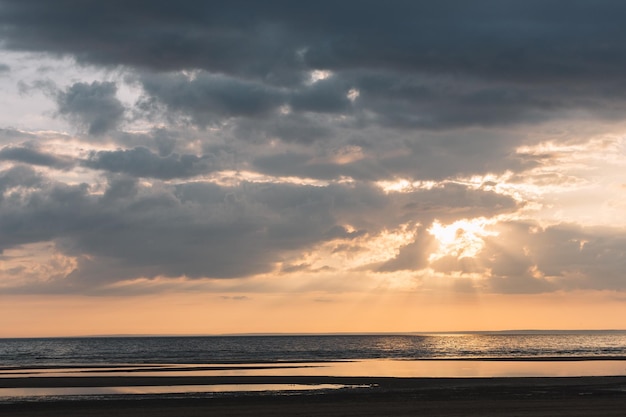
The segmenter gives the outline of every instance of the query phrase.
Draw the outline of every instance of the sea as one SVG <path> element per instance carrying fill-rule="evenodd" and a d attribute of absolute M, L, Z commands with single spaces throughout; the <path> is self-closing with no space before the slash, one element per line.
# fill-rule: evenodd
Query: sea
<path fill-rule="evenodd" d="M 480 332 L 417 334 L 266 335 L 135 337 L 12 338 L 0 339 L 0 402 L 51 399 L 57 398 L 114 397 L 121 395 L 212 395 L 230 392 L 303 392 L 347 388 L 343 385 L 321 384 L 224 384 L 161 386 L 105 386 L 76 388 L 66 387 L 52 387 L 37 383 L 51 378 L 138 377 L 227 377 L 231 378 L 262 377 L 399 377 L 432 378 L 555 377 L 626 376 L 626 331 L 520 331 L 514 332 Z M 20 378 L 29 378 L 28 384 L 19 383 Z"/>
<path fill-rule="evenodd" d="M 337 361 L 356 360 L 450 360 L 455 359 L 470 360 L 542 359 L 569 360 L 626 358 L 626 331 L 580 331 L 576 332 L 524 332 L 356 335 L 263 335 L 160 337 L 96 337 L 0 339 L 0 367 L 21 367 L 83 365 L 146 364 L 212 364 Z"/>

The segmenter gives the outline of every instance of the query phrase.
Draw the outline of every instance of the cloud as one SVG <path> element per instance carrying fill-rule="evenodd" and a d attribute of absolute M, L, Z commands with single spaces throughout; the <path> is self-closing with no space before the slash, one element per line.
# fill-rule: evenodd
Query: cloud
<path fill-rule="evenodd" d="M 221 6 L 184 1 L 173 4 L 152 1 L 120 4 L 29 2 L 28 6 L 13 0 L 3 0 L 2 35 L 10 49 L 74 55 L 82 63 L 139 68 L 146 71 L 139 77 L 146 91 L 174 111 L 186 113 L 196 124 L 205 125 L 220 117 L 245 116 L 262 117 L 286 102 L 297 112 L 345 113 L 352 105 L 346 94 L 352 89 L 358 92 L 358 120 L 398 127 L 433 129 L 537 122 L 576 108 L 611 118 L 623 111 L 623 74 L 626 33 L 618 17 L 626 11 L 623 5 L 610 1 L 594 2 L 591 15 L 587 4 L 576 1 L 563 8 L 559 1 L 547 4 L 484 0 L 467 4 L 445 1 L 437 5 L 399 1 L 389 8 L 375 1 L 343 2 L 320 1 L 313 5 L 295 5 L 279 0 L 264 2 L 236 1 Z M 106 130 L 120 110 L 109 102 L 109 116 L 102 119 L 99 126 L 83 112 L 87 124 L 95 131 Z M 333 75 L 310 85 L 310 72 L 325 69 Z M 190 76 L 174 72 L 186 70 Z"/>
<path fill-rule="evenodd" d="M 482 198 L 470 192 L 463 198 L 461 193 L 419 192 L 409 196 L 399 195 L 397 200 L 387 199 L 381 190 L 366 186 L 333 185 L 325 187 L 279 184 L 260 184 L 246 183 L 236 186 L 219 186 L 208 183 L 157 184 L 147 187 L 128 177 L 110 177 L 104 194 L 93 193 L 87 184 L 70 185 L 44 179 L 33 171 L 23 167 L 15 167 L 0 176 L 0 189 L 5 190 L 18 187 L 19 192 L 6 196 L 0 205 L 0 247 L 7 248 L 38 242 L 54 242 L 57 250 L 65 256 L 76 259 L 77 267 L 60 285 L 72 284 L 77 288 L 95 288 L 115 282 L 141 277 L 236 278 L 271 272 L 285 256 L 291 256 L 329 241 L 347 242 L 376 234 L 418 215 L 426 224 L 433 215 L 410 211 L 406 203 L 414 198 L 431 202 L 438 210 L 438 217 L 465 215 L 475 210 L 484 211 L 480 206 Z"/>
<path fill-rule="evenodd" d="M 335 77 L 330 78 L 316 82 L 293 93 L 289 103 L 292 109 L 296 111 L 306 111 L 320 113 L 344 113 L 349 111 L 351 104 L 348 94 L 351 87 Z"/>
<path fill-rule="evenodd" d="M 116 173 L 122 173 L 137 177 L 147 177 L 163 179 L 187 178 L 212 172 L 218 167 L 212 155 L 202 155 L 204 156 L 170 154 L 166 156 L 160 156 L 143 147 L 138 147 L 133 149 L 125 150 L 91 152 L 88 158 L 83 161 L 83 165 L 90 168 Z"/>
<path fill-rule="evenodd" d="M 453 279 L 458 290 L 509 293 L 530 293 L 582 289 L 624 290 L 623 231 L 558 222 L 560 187 L 581 185 L 601 177 L 573 155 L 587 152 L 609 134 L 619 136 L 626 104 L 624 68 L 626 53 L 625 5 L 612 1 L 531 2 L 482 0 L 470 2 L 356 1 L 302 3 L 238 0 L 225 4 L 191 1 L 78 2 L 0 0 L 0 33 L 5 51 L 32 52 L 53 62 L 63 56 L 64 65 L 48 66 L 45 81 L 11 54 L 0 70 L 17 81 L 17 94 L 28 104 L 39 99 L 27 93 L 39 89 L 55 102 L 57 112 L 29 113 L 0 127 L 0 246 L 4 250 L 47 241 L 72 267 L 71 272 L 49 279 L 47 291 L 105 291 L 105 287 L 131 281 L 228 279 L 275 273 L 284 277 L 353 271 L 375 275 L 429 274 Z M 475 217 L 492 219 L 498 236 L 481 236 L 482 248 L 473 258 L 436 252 L 440 242 L 428 231 L 435 221 L 444 224 Z M 54 113 L 81 128 L 75 136 L 27 130 L 28 123 L 38 126 Z M 384 191 L 377 182 L 399 183 L 419 184 L 402 192 Z M 619 154 L 623 149 L 616 145 L 593 155 Z M 551 226 L 539 227 L 548 210 L 553 213 Z M 321 254 L 343 259 L 351 262 L 326 262 Z M 544 149 L 547 142 L 564 153 Z"/>
<path fill-rule="evenodd" d="M 434 251 L 435 241 L 432 235 L 428 234 L 424 227 L 418 229 L 416 240 L 402 247 L 396 257 L 383 263 L 376 268 L 376 272 L 392 272 L 404 270 L 420 270 L 428 267 L 428 255 Z"/>
<path fill-rule="evenodd" d="M 221 296 L 220 298 L 224 300 L 242 301 L 246 301 L 250 300 L 250 297 L 244 296 Z"/>
<path fill-rule="evenodd" d="M 59 91 L 56 96 L 59 114 L 65 116 L 71 120 L 76 122 L 80 125 L 86 127 L 89 134 L 94 135 L 101 135 L 114 128 L 123 120 L 124 112 L 124 106 L 116 97 L 117 88 L 115 83 L 94 81 L 90 84 L 81 82 L 75 83 L 69 87 L 64 91 Z"/>
<path fill-rule="evenodd" d="M 317 142 L 333 140 L 337 139 L 336 131 L 331 120 L 329 120 L 328 115 L 323 115 L 307 113 L 296 113 L 290 112 L 286 114 L 279 114 L 272 117 L 266 117 L 259 120 L 249 120 L 243 119 L 238 121 L 233 133 L 234 136 L 249 143 L 253 142 L 270 143 L 276 139 L 288 144 L 296 144 L 311 145 Z"/>
<path fill-rule="evenodd" d="M 45 166 L 60 169 L 69 169 L 75 164 L 70 158 L 58 156 L 39 151 L 35 148 L 28 146 L 21 146 L 16 147 L 12 146 L 6 146 L 0 150 L 0 160 L 4 160 L 20 162 L 33 165 Z"/>
<path fill-rule="evenodd" d="M 534 221 L 499 222 L 494 228 L 500 234 L 485 239 L 485 246 L 477 258 L 472 260 L 474 267 L 488 276 L 489 290 L 500 293 L 531 293 L 587 289 L 602 290 L 625 290 L 626 286 L 620 271 L 626 266 L 624 255 L 626 251 L 626 234 L 622 231 L 604 227 L 584 227 L 572 224 L 560 224 L 542 228 Z"/>
<path fill-rule="evenodd" d="M 41 176 L 35 172 L 32 168 L 24 166 L 16 166 L 7 170 L 0 172 L 0 202 L 4 204 L 6 199 L 19 199 L 19 194 L 15 196 L 11 194 L 5 195 L 5 194 L 12 189 L 27 188 L 39 186 L 43 180 Z M 0 250 L 2 247 L 0 244 Z"/>
<path fill-rule="evenodd" d="M 223 76 L 201 73 L 191 79 L 183 74 L 173 74 L 163 75 L 147 74 L 142 77 L 141 81 L 146 93 L 154 97 L 167 106 L 168 109 L 175 112 L 179 111 L 190 116 L 196 124 L 205 126 L 219 120 L 223 117 L 235 117 L 239 116 L 258 117 L 268 114 L 282 104 L 281 92 L 261 84 L 238 80 Z"/>
<path fill-rule="evenodd" d="M 33 134 L 10 128 L 0 128 L 0 143 L 7 144 L 12 144 L 18 141 L 31 139 L 35 139 L 37 136 Z"/>
<path fill-rule="evenodd" d="M 25 3 L 15 0 L 3 0 L 3 32 L 8 48 L 72 54 L 89 63 L 134 65 L 161 70 L 201 68 L 214 72 L 231 72 L 268 76 L 283 68 L 298 68 L 303 62 L 311 67 L 332 70 L 365 66 L 453 73 L 457 70 L 477 76 L 524 82 L 564 81 L 599 74 L 622 78 L 617 69 L 622 62 L 625 34 L 621 22 L 624 6 L 611 0 L 594 2 L 592 15 L 586 2 L 572 1 L 565 9 L 560 1 L 547 3 L 481 0 L 468 5 L 449 0 L 431 4 L 397 1 L 389 8 L 376 1 L 321 2 L 297 6 L 281 0 L 275 0 L 262 5 L 251 1 L 234 1 L 226 5 L 201 4 L 191 1 L 182 1 L 175 4 L 162 1 L 123 3 L 78 3 L 70 0 L 53 5 L 42 0 Z M 243 69 L 251 62 L 255 63 L 250 69 Z"/>

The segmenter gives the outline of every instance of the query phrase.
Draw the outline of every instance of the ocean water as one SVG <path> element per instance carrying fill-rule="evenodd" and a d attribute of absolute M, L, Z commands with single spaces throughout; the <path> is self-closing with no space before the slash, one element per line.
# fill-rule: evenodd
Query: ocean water
<path fill-rule="evenodd" d="M 444 377 L 448 378 L 602 376 L 626 375 L 626 332 L 601 332 L 497 334 L 365 335 L 164 337 L 116 337 L 0 339 L 0 404 L 27 401 L 54 401 L 58 399 L 99 399 L 149 397 L 203 397 L 236 393 L 262 392 L 277 395 L 343 389 L 371 389 L 374 385 L 326 384 L 324 377 Z M 75 378 L 101 381 L 96 384 L 62 386 Z M 201 377 L 208 385 L 185 385 L 187 379 L 179 377 Z M 145 386 L 127 385 L 131 377 L 144 378 Z M 161 377 L 176 377 L 178 382 L 161 384 Z M 309 382 L 302 384 L 294 383 L 293 377 L 307 377 Z M 60 383 L 50 384 L 50 377 Z M 280 379 L 262 379 L 269 376 Z"/>
<path fill-rule="evenodd" d="M 422 335 L 319 335 L 293 336 L 223 336 L 201 337 L 120 337 L 0 339 L 0 367 L 6 369 L 12 367 L 28 368 L 33 367 L 86 366 L 132 364 L 215 364 L 336 361 L 345 360 L 355 361 L 376 359 L 413 360 L 461 359 L 466 360 L 513 360 L 626 359 L 626 332 L 588 332 L 560 333 L 521 334 L 444 334 Z"/>

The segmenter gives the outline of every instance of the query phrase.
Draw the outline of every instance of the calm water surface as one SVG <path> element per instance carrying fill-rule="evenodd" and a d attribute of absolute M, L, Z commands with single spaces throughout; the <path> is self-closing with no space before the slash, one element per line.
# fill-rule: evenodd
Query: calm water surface
<path fill-rule="evenodd" d="M 0 388 L 0 402 L 49 400 L 61 397 L 96 398 L 125 395 L 207 395 L 215 393 L 261 391 L 274 392 L 303 392 L 313 390 L 349 388 L 345 386 L 277 384 L 254 384 L 177 386 L 54 388 L 17 388 L 10 385 L 17 378 L 61 377 L 130 376 L 329 376 L 402 377 L 510 377 L 533 376 L 541 377 L 626 375 L 626 332 L 581 332 L 573 334 L 498 334 L 287 336 L 177 337 L 42 338 L 34 339 L 0 339 L 0 379 L 4 379 L 6 388 Z"/>
<path fill-rule="evenodd" d="M 484 359 L 553 358 L 568 359 L 626 357 L 626 332 L 594 332 L 573 334 L 480 334 L 426 335 L 395 335 L 287 336 L 180 337 L 63 338 L 17 339 L 0 339 L 0 366 L 9 367 L 115 364 L 149 364 L 265 363 L 297 361 L 310 362 L 335 360 L 386 359 L 421 360 L 426 359 Z"/>

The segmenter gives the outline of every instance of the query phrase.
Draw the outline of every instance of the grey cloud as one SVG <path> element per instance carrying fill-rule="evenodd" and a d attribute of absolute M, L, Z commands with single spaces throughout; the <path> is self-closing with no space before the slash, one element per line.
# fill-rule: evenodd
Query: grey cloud
<path fill-rule="evenodd" d="M 475 257 L 459 257 L 455 255 L 446 255 L 431 263 L 427 262 L 427 256 L 437 248 L 437 241 L 426 231 L 427 227 L 419 227 L 415 241 L 401 248 L 396 258 L 376 266 L 376 271 L 387 272 L 422 269 L 428 266 L 437 272 L 446 273 L 477 274 L 486 277 L 485 281 L 479 280 L 475 283 L 485 291 L 497 293 L 523 293 L 528 294 L 587 289 L 624 291 L 626 282 L 621 272 L 626 266 L 626 235 L 621 231 L 609 228 L 595 227 L 584 227 L 564 223 L 542 229 L 536 222 L 500 222 L 492 227 L 499 235 L 485 237 L 485 246 Z"/>
<path fill-rule="evenodd" d="M 351 103 L 347 96 L 350 87 L 345 85 L 336 77 L 332 77 L 316 82 L 311 85 L 294 92 L 289 103 L 295 111 L 309 111 L 323 113 L 342 113 L 347 111 L 350 107 Z"/>
<path fill-rule="evenodd" d="M 287 274 L 297 272 L 309 271 L 312 265 L 304 263 L 302 264 L 289 264 L 285 265 L 285 264 L 281 266 L 281 273 L 285 273 Z"/>
<path fill-rule="evenodd" d="M 326 115 L 295 113 L 289 113 L 254 121 L 246 120 L 242 120 L 238 122 L 233 133 L 235 137 L 244 140 L 248 143 L 270 143 L 273 139 L 278 139 L 286 143 L 294 143 L 308 145 L 313 144 L 317 141 L 337 140 L 336 132 L 333 128 L 332 123 Z"/>
<path fill-rule="evenodd" d="M 479 0 L 470 2 L 358 1 L 295 3 L 282 0 L 214 2 L 180 1 L 88 1 L 0 0 L 0 33 L 4 48 L 74 57 L 79 63 L 125 69 L 127 81 L 143 89 L 144 95 L 135 106 L 132 120 L 168 126 L 142 133 L 119 131 L 126 114 L 113 82 L 76 83 L 61 91 L 48 80 L 20 84 L 23 94 L 38 88 L 57 101 L 58 113 L 83 127 L 92 135 L 106 135 L 119 149 L 93 151 L 80 166 L 101 171 L 108 181 L 106 190 L 54 182 L 21 165 L 0 174 L 0 248 L 51 239 L 63 253 L 78 257 L 78 269 L 67 279 L 74 284 L 94 285 L 141 276 L 238 277 L 271 271 L 290 254 L 336 239 L 338 250 L 359 250 L 349 239 L 410 223 L 419 233 L 393 260 L 366 268 L 389 272 L 423 267 L 434 240 L 425 230 L 435 218 L 446 224 L 459 218 L 514 212 L 520 206 L 508 197 L 451 183 L 429 190 L 386 194 L 368 182 L 391 179 L 450 180 L 460 176 L 511 171 L 518 174 L 542 162 L 541 156 L 516 155 L 516 148 L 541 141 L 544 130 L 530 125 L 588 115 L 603 122 L 621 119 L 626 108 L 624 65 L 626 61 L 626 4 L 614 1 L 545 1 Z M 622 289 L 624 238 L 618 231 L 560 225 L 536 231 L 536 224 L 507 223 L 497 238 L 489 238 L 476 262 L 444 257 L 433 266 L 439 272 L 491 271 L 490 290 L 498 292 L 537 292 L 579 288 Z M 281 184 L 243 184 L 231 187 L 203 184 L 167 185 L 158 180 L 184 179 L 223 169 L 251 170 L 270 175 L 334 180 L 349 176 L 355 183 L 315 187 Z M 0 158 L 27 164 L 63 168 L 66 161 L 39 148 L 17 145 L 34 137 L 10 128 L 0 129 Z M 311 82 L 311 70 L 329 70 L 329 78 Z M 153 188 L 144 187 L 137 178 L 152 178 Z"/>
<path fill-rule="evenodd" d="M 130 150 L 102 151 L 93 152 L 81 163 L 87 167 L 115 173 L 122 173 L 137 177 L 149 177 L 161 179 L 186 178 L 212 172 L 219 167 L 212 155 L 197 156 L 188 154 L 184 155 L 172 154 L 162 157 L 143 147 L 138 147 Z"/>
<path fill-rule="evenodd" d="M 0 207 L 0 248 L 32 242 L 55 240 L 60 251 L 79 258 L 79 267 L 68 279 L 78 285 L 93 285 L 140 276 L 153 277 L 157 275 L 224 278 L 246 276 L 271 270 L 281 251 L 296 250 L 324 238 L 324 232 L 334 226 L 333 215 L 323 213 L 325 202 L 313 202 L 303 206 L 296 198 L 268 199 L 266 194 L 271 191 L 277 198 L 281 191 L 248 185 L 250 195 L 238 195 L 243 190 L 227 189 L 210 185 L 182 185 L 170 190 L 152 191 L 127 181 L 115 181 L 101 198 L 90 195 L 86 186 L 68 186 L 60 184 L 38 184 L 38 190 L 19 197 L 5 199 Z"/>
<path fill-rule="evenodd" d="M 9 72 L 11 71 L 11 67 L 10 66 L 6 64 L 0 63 L 0 74 Z"/>
<path fill-rule="evenodd" d="M 370 186 L 354 186 L 336 185 L 320 187 L 280 184 L 261 184 L 247 183 L 234 187 L 225 187 L 204 183 L 191 183 L 168 186 L 156 184 L 149 188 L 126 176 L 111 176 L 104 194 L 94 194 L 86 184 L 68 185 L 44 179 L 24 167 L 17 167 L 0 175 L 0 186 L 4 190 L 22 186 L 22 191 L 14 194 L 8 193 L 0 203 L 0 248 L 7 248 L 22 244 L 49 241 L 64 255 L 76 257 L 79 266 L 60 285 L 70 285 L 66 291 L 90 291 L 108 283 L 140 277 L 169 276 L 227 278 L 248 276 L 272 271 L 283 258 L 313 247 L 319 243 L 337 240 L 342 243 L 367 234 L 372 236 L 420 214 L 405 210 L 406 202 L 414 199 L 439 200 L 439 217 L 447 210 L 452 218 L 458 206 L 473 205 L 481 199 L 471 198 L 462 203 L 458 200 L 461 194 L 447 195 L 426 192 L 395 199 Z M 357 231 L 347 231 L 345 224 L 351 224 Z M 418 219 L 425 224 L 430 220 L 428 215 Z M 472 211 L 464 208 L 463 214 Z"/>
<path fill-rule="evenodd" d="M 106 4 L 94 2 L 85 3 L 71 2 L 51 7 L 45 2 L 30 2 L 26 7 L 18 2 L 7 1 L 2 4 L 2 32 L 9 48 L 74 54 L 81 62 L 115 65 L 122 64 L 162 70 L 201 68 L 216 72 L 245 75 L 262 73 L 266 78 L 277 77 L 281 80 L 295 76 L 281 68 L 298 65 L 298 60 L 294 52 L 299 43 L 296 39 L 291 38 L 284 25 L 266 13 L 277 5 L 268 4 L 261 8 L 253 2 L 224 5 L 186 1 L 174 3 L 162 1 Z M 39 27 L 44 37 L 29 29 L 22 33 L 24 27 Z M 253 16 L 264 16 L 258 21 Z"/>
<path fill-rule="evenodd" d="M 18 198 L 19 200 L 19 195 L 12 194 L 6 195 L 4 194 L 12 189 L 23 188 L 28 188 L 38 186 L 43 181 L 42 177 L 31 168 L 26 166 L 16 166 L 0 173 L 0 203 L 4 204 L 4 200 L 7 199 L 12 200 Z M 0 243 L 0 249 L 3 247 Z"/>
<path fill-rule="evenodd" d="M 445 186 L 427 190 L 418 191 L 411 193 L 400 194 L 397 198 L 399 205 L 399 212 L 402 213 L 402 218 L 407 220 L 413 218 L 427 219 L 432 220 L 437 219 L 444 223 L 449 223 L 459 218 L 472 218 L 481 216 L 490 217 L 500 214 L 516 211 L 521 206 L 510 197 L 483 190 L 473 190 L 458 184 L 446 184 Z"/>
<path fill-rule="evenodd" d="M 195 123 L 205 126 L 217 121 L 222 117 L 235 117 L 239 116 L 256 117 L 266 115 L 282 104 L 284 100 L 280 91 L 262 84 L 238 80 L 222 76 L 201 73 L 191 79 L 182 74 L 172 74 L 166 75 L 146 74 L 141 79 L 142 84 L 147 93 L 155 97 L 172 111 L 179 111 L 190 115 Z"/>
<path fill-rule="evenodd" d="M 154 141 L 157 147 L 159 155 L 162 157 L 165 157 L 171 154 L 174 150 L 176 146 L 177 142 L 177 138 L 168 133 L 165 129 L 156 129 L 154 137 Z"/>
<path fill-rule="evenodd" d="M 27 146 L 6 146 L 0 150 L 0 160 L 6 160 L 20 162 L 33 165 L 45 166 L 60 169 L 69 169 L 74 166 L 74 162 L 70 158 L 58 156 L 42 152 L 34 148 Z"/>
<path fill-rule="evenodd" d="M 18 130 L 9 128 L 0 128 L 0 143 L 9 145 L 22 141 L 27 140 L 36 139 L 36 135 Z"/>
<path fill-rule="evenodd" d="M 626 289 L 626 281 L 621 273 L 626 266 L 626 236 L 620 231 L 609 228 L 587 227 L 565 224 L 556 225 L 543 229 L 533 223 L 511 222 L 498 225 L 500 235 L 486 239 L 486 246 L 480 256 L 483 266 L 492 270 L 493 277 L 491 284 L 494 290 L 500 292 L 539 292 L 582 289 L 621 290 Z"/>
<path fill-rule="evenodd" d="M 366 235 L 367 232 L 365 230 L 349 231 L 343 226 L 335 226 L 328 230 L 326 234 L 326 238 L 330 240 L 335 239 L 354 239 L 358 237 Z"/>
<path fill-rule="evenodd" d="M 391 7 L 378 1 L 319 2 L 305 5 L 276 0 L 260 3 L 242 0 L 223 5 L 185 1 L 171 3 L 160 1 L 106 4 L 94 3 L 30 1 L 2 0 L 2 32 L 8 48 L 73 55 L 85 63 L 135 67 L 149 70 L 139 77 L 148 94 L 172 110 L 185 114 L 199 125 L 208 125 L 223 117 L 242 116 L 251 117 L 266 116 L 287 101 L 296 112 L 349 113 L 360 123 L 415 129 L 447 129 L 466 126 L 495 126 L 535 122 L 563 116 L 563 111 L 580 110 L 617 120 L 626 108 L 623 96 L 626 31 L 622 24 L 626 6 L 614 1 L 547 1 L 482 0 L 469 3 L 447 0 L 436 4 L 398 0 Z M 334 76 L 307 86 L 306 82 L 312 69 L 332 70 Z M 202 69 L 194 80 L 167 72 Z M 356 88 L 361 94 L 353 107 L 345 95 L 349 88 Z"/>
<path fill-rule="evenodd" d="M 20 94 L 25 95 L 31 94 L 34 92 L 41 92 L 48 96 L 55 98 L 59 91 L 59 90 L 55 82 L 49 79 L 39 79 L 29 83 L 25 82 L 21 80 L 17 83 L 18 90 Z"/>
<path fill-rule="evenodd" d="M 328 188 L 332 191 L 334 211 L 342 223 L 351 225 L 358 230 L 378 230 L 381 226 L 392 230 L 399 224 L 413 224 L 420 223 L 427 228 L 436 218 L 443 223 L 449 223 L 461 218 L 471 218 L 479 216 L 489 217 L 504 213 L 516 211 L 519 207 L 515 201 L 508 197 L 481 190 L 470 190 L 463 186 L 449 184 L 442 188 L 437 188 L 429 190 L 418 190 L 407 193 L 396 193 L 386 194 L 376 187 L 364 185 L 357 185 L 351 188 L 351 192 L 346 194 L 344 186 L 335 185 Z M 422 246 L 428 243 L 418 236 Z"/>
<path fill-rule="evenodd" d="M 366 66 L 453 73 L 459 71 L 479 76 L 529 82 L 575 79 L 600 74 L 621 78 L 626 35 L 621 21 L 626 9 L 621 3 L 608 0 L 597 1 L 592 5 L 585 1 L 505 1 L 483 0 L 465 4 L 451 0 L 429 3 L 399 0 L 384 5 L 379 1 L 318 2 L 298 5 L 282 0 L 259 3 L 252 1 L 231 1 L 228 5 L 185 1 L 173 3 L 164 1 L 87 3 L 68 0 L 53 5 L 43 0 L 33 1 L 3 0 L 1 20 L 3 24 L 2 32 L 9 48 L 74 54 L 85 61 L 94 63 L 136 65 L 163 70 L 201 68 L 216 72 L 235 72 L 268 76 L 287 68 L 297 68 L 302 61 L 315 68 L 341 69 Z M 245 71 L 243 63 L 255 63 Z"/>
<path fill-rule="evenodd" d="M 348 73 L 344 75 L 347 82 L 359 91 L 357 108 L 361 113 L 356 114 L 366 123 L 408 129 L 446 129 L 468 126 L 500 126 L 522 123 L 543 121 L 561 115 L 558 113 L 573 108 L 586 106 L 576 101 L 576 94 L 542 85 L 538 86 L 518 85 L 490 80 L 489 81 L 457 75 L 419 73 L 409 74 L 401 72 L 363 71 L 354 74 Z M 596 91 L 587 91 L 582 96 L 596 95 Z"/>
<path fill-rule="evenodd" d="M 161 157 L 166 157 L 175 152 L 182 152 L 187 140 L 192 140 L 197 138 L 188 130 L 180 130 L 162 127 L 158 127 L 145 131 L 135 131 L 131 132 L 122 130 L 111 132 L 109 136 L 112 139 L 123 148 L 147 148 L 155 152 Z"/>
<path fill-rule="evenodd" d="M 394 178 L 412 178 L 441 180 L 457 176 L 481 175 L 486 172 L 523 171 L 539 162 L 517 157 L 514 152 L 515 148 L 523 139 L 520 133 L 493 131 L 482 129 L 445 132 L 418 132 L 400 133 L 393 131 L 378 129 L 369 129 L 355 134 L 347 129 L 336 129 L 332 146 L 302 148 L 298 150 L 275 148 L 271 154 L 252 155 L 251 165 L 256 169 L 267 174 L 281 176 L 297 176 L 324 179 L 335 179 L 343 176 L 372 181 Z M 357 146 L 361 151 L 362 157 L 347 161 L 337 161 L 335 153 L 342 143 L 346 146 Z"/>
<path fill-rule="evenodd" d="M 90 84 L 81 82 L 73 84 L 64 91 L 59 91 L 56 96 L 59 114 L 63 115 L 87 128 L 88 133 L 94 135 L 101 135 L 114 128 L 123 120 L 124 112 L 124 107 L 120 101 L 116 97 L 117 88 L 115 83 L 94 81 Z"/>
<path fill-rule="evenodd" d="M 462 218 L 472 218 L 480 216 L 485 216 L 489 217 L 513 211 L 517 208 L 517 204 L 511 199 L 494 193 L 477 190 L 470 190 L 463 186 L 448 183 L 446 187 L 400 194 L 393 198 L 396 207 L 394 211 L 396 215 L 394 219 L 397 223 L 420 222 L 420 226 L 416 227 L 416 236 L 414 240 L 401 248 L 396 257 L 375 267 L 379 272 L 392 272 L 402 270 L 413 270 L 422 269 L 428 266 L 428 255 L 434 252 L 437 246 L 436 240 L 427 230 L 432 224 L 436 220 L 446 224 Z M 447 257 L 433 264 L 434 269 L 443 272 L 459 271 L 467 273 L 475 272 L 479 269 L 467 260 L 458 260 L 452 257 Z"/>
<path fill-rule="evenodd" d="M 407 245 L 403 246 L 396 257 L 379 265 L 376 269 L 379 272 L 391 272 L 403 270 L 417 270 L 425 268 L 428 264 L 428 255 L 433 252 L 436 246 L 435 238 L 427 232 L 426 227 L 419 227 L 417 230 L 417 235 L 415 240 Z"/>
<path fill-rule="evenodd" d="M 100 202 L 104 205 L 111 204 L 115 204 L 118 202 L 122 202 L 127 199 L 133 199 L 139 193 L 138 181 L 136 178 L 125 176 L 110 175 L 107 179 L 108 181 L 108 187 L 105 191 Z"/>
<path fill-rule="evenodd" d="M 385 170 L 376 161 L 368 160 L 358 162 L 350 164 L 340 164 L 329 161 L 320 161 L 314 153 L 308 152 L 306 153 L 286 152 L 284 153 L 277 153 L 270 155 L 258 156 L 252 161 L 252 165 L 258 170 L 271 175 L 282 176 L 297 176 L 322 179 L 335 179 L 343 176 L 355 178 L 362 180 L 374 180 L 389 177 L 389 171 Z"/>
<path fill-rule="evenodd" d="M 6 248 L 22 244 L 50 240 L 62 233 L 70 233 L 83 225 L 88 215 L 89 209 L 80 198 L 85 193 L 84 186 L 71 187 L 65 186 L 59 186 L 48 190 L 47 194 L 37 193 L 26 193 L 30 197 L 25 197 L 23 193 L 15 192 L 3 197 L 0 218 L 0 229 L 2 233 L 0 240 L 0 248 Z M 20 186 L 23 191 L 26 187 L 40 189 L 49 187 L 40 178 L 30 171 L 18 171 Z M 3 182 L 9 185 L 11 180 L 15 181 L 16 171 L 3 172 Z"/>
<path fill-rule="evenodd" d="M 272 117 L 276 126 L 300 118 L 299 122 L 312 121 L 308 113 L 340 115 L 346 120 L 342 123 L 330 118 L 331 126 L 349 125 L 353 129 L 361 129 L 368 126 L 380 126 L 387 129 L 415 129 L 438 130 L 472 126 L 492 127 L 544 121 L 556 117 L 567 117 L 567 111 L 583 109 L 614 119 L 620 108 L 626 109 L 618 97 L 614 98 L 598 90 L 598 85 L 571 90 L 547 86 L 518 86 L 499 82 L 479 80 L 470 77 L 430 75 L 425 73 L 408 74 L 396 71 L 367 70 L 340 72 L 328 78 L 314 83 L 278 88 L 259 81 L 247 81 L 201 71 L 191 77 L 180 74 L 145 74 L 140 78 L 147 95 L 137 103 L 137 109 L 147 115 L 159 114 L 159 105 L 190 118 L 193 123 L 204 126 L 232 117 Z M 289 116 L 274 111 L 289 104 Z M 350 90 L 359 95 L 353 103 L 348 96 Z M 268 129 L 272 124 L 256 121 L 260 128 Z"/>

